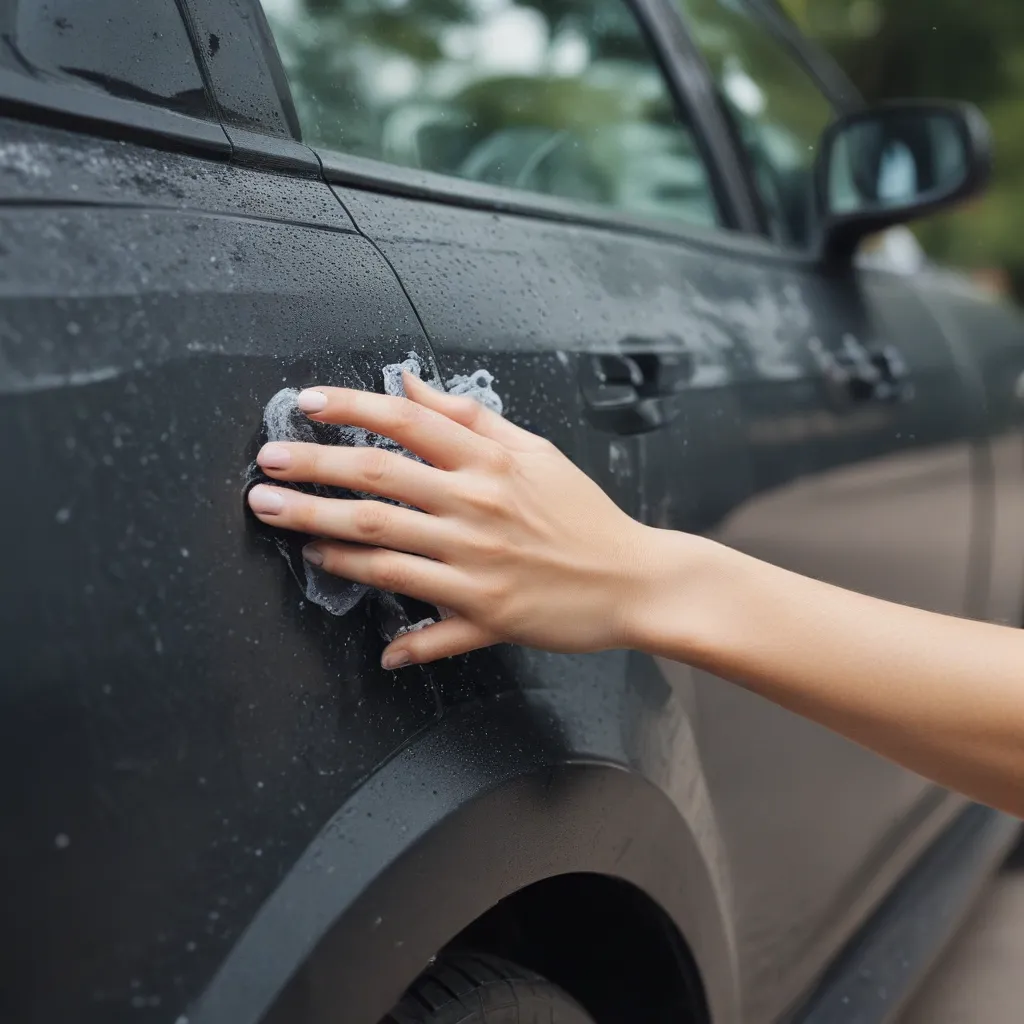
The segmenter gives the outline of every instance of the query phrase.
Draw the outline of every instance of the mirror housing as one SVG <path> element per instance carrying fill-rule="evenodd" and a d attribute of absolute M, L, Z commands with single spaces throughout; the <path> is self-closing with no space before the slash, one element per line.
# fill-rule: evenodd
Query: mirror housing
<path fill-rule="evenodd" d="M 983 191 L 992 173 L 992 135 L 983 113 L 971 104 L 930 101 L 904 101 L 877 106 L 842 117 L 827 128 L 821 141 L 816 171 L 816 192 L 821 219 L 823 256 L 827 263 L 850 263 L 858 245 L 864 237 L 951 206 Z"/>

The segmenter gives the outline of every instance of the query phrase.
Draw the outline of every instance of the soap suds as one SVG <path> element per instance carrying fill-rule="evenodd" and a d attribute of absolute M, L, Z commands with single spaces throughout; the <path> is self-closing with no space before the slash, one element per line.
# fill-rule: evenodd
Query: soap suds
<path fill-rule="evenodd" d="M 419 631 L 429 626 L 436 624 L 437 619 L 429 617 L 399 628 L 394 635 L 394 639 L 405 634 Z"/>
<path fill-rule="evenodd" d="M 449 394 L 471 397 L 490 410 L 500 415 L 504 412 L 501 398 L 492 389 L 494 378 L 490 372 L 481 369 L 470 375 L 458 375 L 450 379 L 445 386 Z"/>
<path fill-rule="evenodd" d="M 285 388 L 275 394 L 266 405 L 263 418 L 265 441 L 305 442 L 348 447 L 377 447 L 414 459 L 419 458 L 390 439 L 358 427 L 325 424 L 309 419 L 297 406 L 298 388 Z M 354 608 L 373 588 L 339 578 L 311 565 L 301 558 L 301 547 L 306 539 L 283 533 L 275 533 L 274 541 L 309 600 L 334 615 L 343 616 Z M 404 398 L 403 371 L 408 372 L 439 390 L 470 397 L 500 415 L 503 410 L 502 398 L 493 391 L 494 376 L 488 371 L 480 368 L 471 374 L 454 376 L 443 385 L 437 377 L 425 378 L 423 360 L 411 351 L 403 362 L 383 366 L 384 392 L 389 395 Z M 258 482 L 269 482 L 322 496 L 376 500 L 394 504 L 398 503 L 375 495 L 313 484 L 294 484 L 271 480 L 253 462 L 247 475 L 246 492 Z M 399 627 L 394 636 L 424 628 L 434 623 L 435 619 L 426 619 Z M 439 611 L 439 618 L 446 617 L 445 611 Z M 302 564 L 302 575 L 298 571 L 298 564 Z"/>

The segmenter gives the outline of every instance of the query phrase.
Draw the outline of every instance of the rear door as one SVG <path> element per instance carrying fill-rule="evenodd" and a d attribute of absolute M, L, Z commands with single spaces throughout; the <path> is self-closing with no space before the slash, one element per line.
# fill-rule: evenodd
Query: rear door
<path fill-rule="evenodd" d="M 414 350 L 430 363 L 424 335 L 386 261 L 355 229 L 302 147 L 229 145 L 174 1 L 19 2 L 0 14 L 0 369 L 0 415 L 9 484 L 0 522 L 9 543 L 0 585 L 3 649 L 0 655 L 0 946 L 0 1018 L 21 1024 L 181 1020 L 252 916 L 359 779 L 437 714 L 437 700 L 425 672 L 384 680 L 379 668 L 379 619 L 369 606 L 338 620 L 307 600 L 289 567 L 245 511 L 243 491 L 267 400 L 281 388 L 319 381 L 380 386 L 380 365 Z M 203 49 L 247 67 L 233 46 L 248 39 L 245 22 L 203 39 Z M 277 100 L 248 89 L 250 111 Z M 274 174 L 241 161 L 285 168 Z"/>

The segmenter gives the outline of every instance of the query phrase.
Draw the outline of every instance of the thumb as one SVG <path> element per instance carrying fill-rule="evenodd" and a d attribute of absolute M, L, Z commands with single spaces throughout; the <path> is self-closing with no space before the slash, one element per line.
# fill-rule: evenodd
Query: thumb
<path fill-rule="evenodd" d="M 426 663 L 453 656 L 498 643 L 500 638 L 458 616 L 452 616 L 424 629 L 405 634 L 391 643 L 384 651 L 381 660 L 384 669 L 398 669 L 409 665 Z"/>

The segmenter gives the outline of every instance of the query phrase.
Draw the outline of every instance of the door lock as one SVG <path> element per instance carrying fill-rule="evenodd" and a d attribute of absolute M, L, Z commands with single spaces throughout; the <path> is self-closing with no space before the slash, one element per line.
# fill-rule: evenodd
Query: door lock
<path fill-rule="evenodd" d="M 898 349 L 890 345 L 875 349 L 868 349 L 849 334 L 843 337 L 842 347 L 837 350 L 828 349 L 818 338 L 811 339 L 810 348 L 813 359 L 824 377 L 828 388 L 839 405 L 860 404 L 868 401 L 891 402 L 906 402 L 914 397 L 914 389 L 906 363 Z"/>

